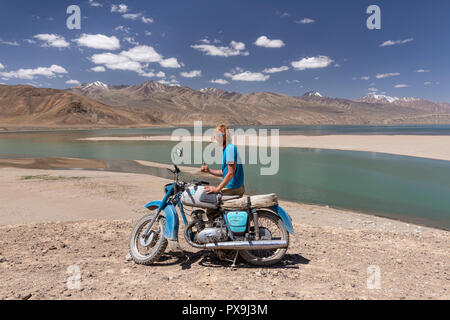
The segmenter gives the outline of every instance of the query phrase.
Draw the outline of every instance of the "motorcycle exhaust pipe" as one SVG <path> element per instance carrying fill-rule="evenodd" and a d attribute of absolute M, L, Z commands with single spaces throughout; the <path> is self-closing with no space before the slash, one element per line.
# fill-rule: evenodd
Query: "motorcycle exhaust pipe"
<path fill-rule="evenodd" d="M 187 243 L 193 247 L 201 249 L 214 250 L 260 250 L 275 249 L 288 248 L 288 242 L 285 240 L 266 240 L 244 241 L 238 241 L 216 242 L 206 243 L 202 244 L 192 241 L 190 231 L 191 227 L 196 223 L 193 221 L 187 227 L 184 232 L 184 236 Z"/>
<path fill-rule="evenodd" d="M 213 243 L 201 244 L 203 245 L 196 244 L 195 246 L 210 250 L 257 250 L 274 249 L 287 248 L 288 244 L 286 240 L 257 240 L 255 241 L 234 241 Z"/>

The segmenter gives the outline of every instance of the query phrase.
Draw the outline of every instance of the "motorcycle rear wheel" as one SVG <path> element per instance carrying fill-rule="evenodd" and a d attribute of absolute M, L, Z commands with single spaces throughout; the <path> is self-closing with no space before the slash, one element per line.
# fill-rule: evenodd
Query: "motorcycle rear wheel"
<path fill-rule="evenodd" d="M 165 238 L 163 234 L 166 221 L 164 216 L 160 216 L 154 223 L 151 229 L 153 232 L 153 237 L 147 241 L 142 239 L 142 234 L 154 216 L 154 214 L 147 214 L 140 219 L 136 224 L 131 233 L 129 243 L 129 248 L 130 254 L 135 263 L 145 265 L 149 265 L 158 260 L 162 255 L 167 247 L 168 243 L 167 239 Z"/>
<path fill-rule="evenodd" d="M 285 240 L 289 247 L 289 234 L 286 229 L 282 220 L 278 215 L 266 210 L 258 210 L 258 223 L 260 230 L 265 230 L 266 235 L 270 234 L 270 239 L 264 239 L 267 240 Z M 240 251 L 240 256 L 246 261 L 251 264 L 259 266 L 267 266 L 275 264 L 282 260 L 288 248 L 281 248 L 280 249 L 250 250 Z"/>

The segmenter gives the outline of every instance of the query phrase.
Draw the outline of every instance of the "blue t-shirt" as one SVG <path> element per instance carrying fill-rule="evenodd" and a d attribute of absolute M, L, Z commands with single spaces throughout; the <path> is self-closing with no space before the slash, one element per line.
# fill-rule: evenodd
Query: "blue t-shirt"
<path fill-rule="evenodd" d="M 236 163 L 235 175 L 231 180 L 224 188 L 231 189 L 240 188 L 244 182 L 244 175 L 242 163 L 237 150 L 236 146 L 230 143 L 225 147 L 223 151 L 222 167 L 223 179 L 228 172 L 228 164 Z"/>

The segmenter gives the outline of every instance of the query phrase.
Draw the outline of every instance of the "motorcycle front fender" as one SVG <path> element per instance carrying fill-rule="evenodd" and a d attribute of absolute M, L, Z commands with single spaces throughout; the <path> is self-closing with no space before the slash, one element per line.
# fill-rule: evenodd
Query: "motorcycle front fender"
<path fill-rule="evenodd" d="M 179 222 L 178 216 L 175 206 L 170 203 L 166 203 L 163 210 L 165 215 L 166 220 L 166 224 L 164 230 L 164 237 L 170 240 L 177 240 L 178 236 Z M 159 200 L 157 201 L 153 201 L 144 206 L 151 211 L 152 210 L 156 210 L 162 207 L 163 202 Z"/>
<path fill-rule="evenodd" d="M 293 228 L 291 219 L 288 213 L 279 205 L 275 205 L 271 207 L 270 206 L 270 210 L 274 211 L 275 213 L 279 215 L 283 222 L 285 226 L 287 231 L 292 234 L 294 234 L 295 233 Z"/>

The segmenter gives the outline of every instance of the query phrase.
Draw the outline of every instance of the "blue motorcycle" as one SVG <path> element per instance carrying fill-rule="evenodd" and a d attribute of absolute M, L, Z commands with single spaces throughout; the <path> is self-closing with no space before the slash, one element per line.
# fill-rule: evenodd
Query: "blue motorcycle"
<path fill-rule="evenodd" d="M 174 182 L 165 185 L 164 189 L 165 193 L 163 200 L 149 202 L 145 207 L 152 212 L 140 218 L 132 231 L 129 242 L 130 254 L 135 263 L 147 265 L 154 263 L 161 257 L 168 245 L 168 240 L 178 241 L 179 220 L 178 209 L 185 225 L 184 237 L 188 244 L 196 248 L 215 251 L 220 258 L 231 260 L 235 264 L 239 255 L 250 264 L 264 266 L 275 264 L 283 258 L 289 246 L 289 233 L 294 233 L 290 216 L 277 202 L 276 194 L 246 197 L 230 196 L 219 194 L 209 194 L 204 191 L 204 187 L 209 182 L 194 180 L 188 183 L 179 179 L 180 169 L 174 164 L 174 170 L 168 169 L 174 176 Z M 194 208 L 190 214 L 189 222 L 184 211 L 184 206 Z"/>

